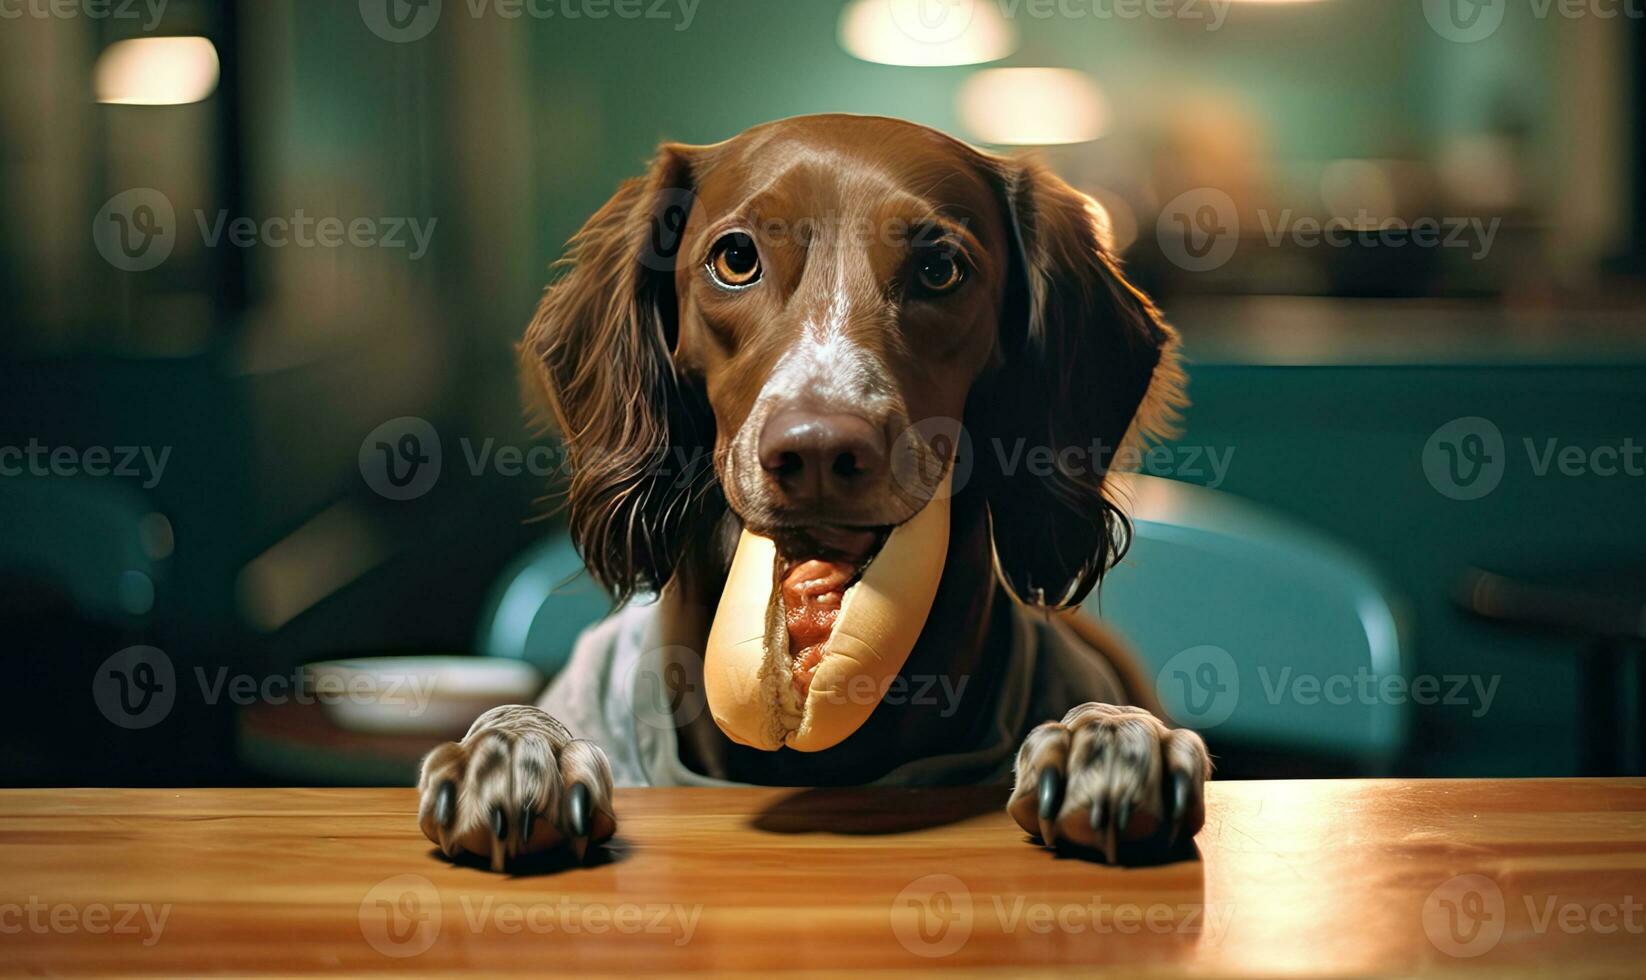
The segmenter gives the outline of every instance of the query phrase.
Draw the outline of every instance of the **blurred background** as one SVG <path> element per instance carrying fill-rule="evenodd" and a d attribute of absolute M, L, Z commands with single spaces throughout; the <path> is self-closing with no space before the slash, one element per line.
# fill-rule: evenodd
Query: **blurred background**
<path fill-rule="evenodd" d="M 1138 545 L 1106 586 L 1101 608 L 1142 650 L 1176 719 L 1204 730 L 1227 775 L 1559 775 L 1643 771 L 1641 647 L 1646 627 L 1646 9 L 1628 0 L 857 0 L 0 0 L 0 668 L 0 784 L 402 783 L 431 737 L 315 704 L 311 662 L 382 654 L 492 655 L 531 664 L 532 678 L 502 670 L 475 697 L 550 675 L 604 601 L 576 572 L 551 511 L 557 447 L 524 424 L 512 351 L 565 240 L 664 139 L 710 143 L 771 118 L 829 110 L 902 116 L 999 150 L 1033 149 L 1098 202 L 1112 244 L 1186 338 L 1193 403 L 1182 438 L 1141 461 Z"/>

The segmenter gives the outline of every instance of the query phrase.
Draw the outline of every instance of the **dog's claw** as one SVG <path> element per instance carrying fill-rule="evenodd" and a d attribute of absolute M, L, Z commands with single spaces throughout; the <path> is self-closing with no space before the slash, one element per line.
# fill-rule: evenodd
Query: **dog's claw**
<path fill-rule="evenodd" d="M 507 819 L 502 806 L 493 806 L 490 819 L 493 835 L 499 841 L 505 840 L 507 835 Z"/>
<path fill-rule="evenodd" d="M 1181 833 L 1187 809 L 1189 786 L 1188 780 L 1181 776 L 1174 776 L 1172 780 L 1173 786 L 1173 799 L 1171 808 L 1169 844 L 1175 845 Z"/>
<path fill-rule="evenodd" d="M 590 829 L 590 792 L 586 784 L 576 783 L 568 791 L 568 827 L 574 837 L 587 837 Z"/>
<path fill-rule="evenodd" d="M 1054 767 L 1048 766 L 1041 770 L 1038 782 L 1038 815 L 1043 843 L 1050 845 L 1055 841 L 1055 820 L 1062 805 L 1065 788 L 1062 773 Z"/>
<path fill-rule="evenodd" d="M 1124 833 L 1128 826 L 1133 813 L 1134 806 L 1130 799 L 1121 802 L 1116 815 L 1115 828 L 1117 832 Z"/>
<path fill-rule="evenodd" d="M 528 843 L 531 836 L 535 814 L 530 804 L 522 805 L 519 821 L 518 831 L 520 844 L 523 849 Z"/>
<path fill-rule="evenodd" d="M 1090 826 L 1093 831 L 1100 833 L 1106 831 L 1109 816 L 1105 800 L 1100 793 L 1092 802 L 1090 814 Z"/>
<path fill-rule="evenodd" d="M 1039 806 L 1038 811 L 1040 820 L 1050 820 L 1055 818 L 1062 805 L 1064 787 L 1061 774 L 1056 768 L 1048 767 L 1041 771 L 1039 778 L 1038 793 Z"/>
<path fill-rule="evenodd" d="M 567 822 L 571 837 L 570 843 L 578 860 L 583 861 L 587 850 L 590 827 L 590 790 L 586 784 L 579 782 L 570 787 L 567 797 Z"/>
<path fill-rule="evenodd" d="M 444 829 L 450 829 L 456 813 L 457 786 L 453 780 L 446 780 L 439 787 L 436 794 L 434 806 L 434 814 L 437 825 Z"/>

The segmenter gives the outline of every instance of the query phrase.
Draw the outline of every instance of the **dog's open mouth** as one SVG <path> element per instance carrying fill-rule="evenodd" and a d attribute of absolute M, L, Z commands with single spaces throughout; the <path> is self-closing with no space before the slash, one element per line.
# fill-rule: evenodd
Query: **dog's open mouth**
<path fill-rule="evenodd" d="M 797 697 L 804 701 L 817 668 L 827 652 L 827 645 L 848 589 L 855 585 L 887 540 L 891 527 L 855 528 L 824 526 L 815 528 L 787 529 L 773 536 L 777 547 L 775 574 L 778 581 L 788 645 L 790 682 Z"/>

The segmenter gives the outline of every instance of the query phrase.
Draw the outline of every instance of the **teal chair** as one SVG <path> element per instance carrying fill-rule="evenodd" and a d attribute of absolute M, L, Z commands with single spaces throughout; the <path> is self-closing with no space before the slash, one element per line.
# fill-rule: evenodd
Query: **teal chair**
<path fill-rule="evenodd" d="M 1156 477 L 1127 474 L 1116 487 L 1134 521 L 1133 547 L 1086 605 L 1129 640 L 1148 665 L 1163 703 L 1174 719 L 1219 741 L 1232 740 L 1289 753 L 1351 761 L 1356 772 L 1387 772 L 1405 744 L 1411 716 L 1395 606 L 1362 558 L 1323 535 L 1233 495 Z"/>
<path fill-rule="evenodd" d="M 1360 558 L 1320 534 L 1231 495 L 1141 474 L 1115 478 L 1136 527 L 1132 549 L 1086 606 L 1120 631 L 1143 657 L 1167 711 L 1181 724 L 1203 731 L 1215 741 L 1234 740 L 1283 753 L 1345 760 L 1359 773 L 1386 772 L 1403 746 L 1410 718 L 1406 704 L 1379 694 L 1385 684 L 1403 682 L 1400 640 L 1392 604 Z M 481 654 L 527 659 L 550 677 L 565 664 L 579 631 L 609 612 L 609 600 L 588 576 L 563 532 L 535 545 L 508 570 L 493 590 L 476 645 Z"/>
<path fill-rule="evenodd" d="M 611 612 L 611 598 L 591 579 L 563 527 L 528 549 L 506 569 L 492 589 L 483 608 L 474 651 L 480 655 L 526 659 L 548 677 L 554 676 L 568 662 L 578 633 Z"/>

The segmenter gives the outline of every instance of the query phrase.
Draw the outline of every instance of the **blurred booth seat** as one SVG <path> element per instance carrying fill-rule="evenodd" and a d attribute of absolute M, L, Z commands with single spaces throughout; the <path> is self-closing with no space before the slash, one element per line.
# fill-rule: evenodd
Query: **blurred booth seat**
<path fill-rule="evenodd" d="M 1128 474 L 1113 484 L 1135 526 L 1131 549 L 1085 605 L 1129 640 L 1147 664 L 1162 702 L 1177 723 L 1203 732 L 1215 751 L 1236 743 L 1242 751 L 1222 753 L 1230 760 L 1262 753 L 1284 760 L 1306 760 L 1293 772 L 1351 772 L 1368 776 L 1389 771 L 1406 742 L 1413 698 L 1429 695 L 1408 685 L 1395 606 L 1365 561 L 1349 549 L 1317 531 L 1230 494 L 1158 477 Z"/>

